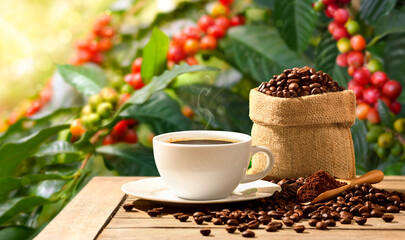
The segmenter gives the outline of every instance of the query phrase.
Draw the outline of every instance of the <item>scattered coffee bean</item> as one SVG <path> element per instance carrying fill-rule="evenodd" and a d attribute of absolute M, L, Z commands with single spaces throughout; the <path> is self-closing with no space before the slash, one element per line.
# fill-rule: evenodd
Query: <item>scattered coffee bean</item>
<path fill-rule="evenodd" d="M 297 225 L 292 228 L 298 233 L 300 233 L 304 232 L 305 228 L 305 226 L 303 225 Z"/>
<path fill-rule="evenodd" d="M 178 220 L 181 222 L 184 222 L 188 220 L 189 216 L 185 214 L 178 216 Z"/>
<path fill-rule="evenodd" d="M 267 213 L 266 216 L 263 216 L 263 215 L 258 218 L 258 219 L 263 225 L 267 225 L 271 220 L 271 218 L 267 216 Z"/>
<path fill-rule="evenodd" d="M 174 213 L 173 216 L 175 219 L 178 219 L 179 216 L 184 215 L 184 213 L 178 212 L 179 213 Z"/>
<path fill-rule="evenodd" d="M 398 207 L 394 206 L 388 206 L 386 210 L 387 210 L 388 213 L 399 213 L 400 211 L 400 209 Z"/>
<path fill-rule="evenodd" d="M 382 217 L 382 219 L 386 222 L 392 222 L 394 218 L 394 216 L 392 215 L 384 214 Z"/>
<path fill-rule="evenodd" d="M 321 221 L 320 221 L 316 223 L 316 228 L 320 230 L 326 230 L 327 228 L 327 226 L 325 222 Z"/>
<path fill-rule="evenodd" d="M 238 226 L 239 224 L 238 220 L 234 219 L 229 219 L 226 223 L 227 225 L 232 226 Z"/>
<path fill-rule="evenodd" d="M 287 226 L 292 226 L 295 222 L 289 218 L 288 217 L 284 217 L 282 221 L 283 221 L 283 223 Z"/>
<path fill-rule="evenodd" d="M 273 225 L 277 227 L 277 229 L 282 229 L 283 225 L 281 222 L 277 221 L 273 221 L 268 224 L 269 225 Z"/>
<path fill-rule="evenodd" d="M 318 221 L 317 219 L 309 219 L 308 223 L 309 225 L 314 227 L 314 225 L 315 227 Z"/>
<path fill-rule="evenodd" d="M 220 219 L 218 218 L 214 218 L 216 219 L 213 219 L 213 224 L 216 225 L 222 225 L 223 223 L 224 222 Z"/>
<path fill-rule="evenodd" d="M 354 217 L 355 222 L 359 225 L 363 225 L 367 222 L 367 218 L 361 217 Z"/>
<path fill-rule="evenodd" d="M 251 229 L 258 229 L 260 225 L 260 222 L 258 220 L 254 220 L 248 223 L 248 228 Z"/>
<path fill-rule="evenodd" d="M 160 212 L 156 210 L 147 210 L 147 214 L 151 217 L 155 217 L 161 214 L 160 213 Z"/>
<path fill-rule="evenodd" d="M 199 225 L 203 223 L 204 221 L 203 217 L 201 216 L 196 216 L 198 217 L 194 217 L 194 221 Z"/>
<path fill-rule="evenodd" d="M 265 230 L 268 232 L 276 232 L 278 229 L 276 225 L 267 225 L 266 227 L 265 225 Z"/>
<path fill-rule="evenodd" d="M 195 212 L 193 215 L 193 217 L 196 217 L 205 216 L 205 213 L 201 212 Z"/>
<path fill-rule="evenodd" d="M 210 235 L 211 231 L 211 229 L 209 228 L 204 228 L 200 230 L 200 232 L 203 236 L 207 236 Z"/>
<path fill-rule="evenodd" d="M 133 207 L 134 209 L 134 204 L 130 203 L 131 204 L 124 204 L 123 207 L 126 212 L 128 212 L 132 211 Z"/>
<path fill-rule="evenodd" d="M 158 211 L 159 211 L 160 214 L 162 214 L 164 210 L 164 207 L 159 207 L 157 208 L 153 208 L 153 210 Z"/>
<path fill-rule="evenodd" d="M 225 228 L 228 233 L 234 233 L 236 231 L 237 227 L 235 226 L 228 226 Z"/>
<path fill-rule="evenodd" d="M 325 220 L 326 225 L 329 227 L 335 227 L 336 225 L 336 224 L 335 220 L 331 219 L 326 219 L 328 220 Z"/>
<path fill-rule="evenodd" d="M 211 222 L 212 220 L 212 216 L 210 215 L 204 215 L 206 216 L 202 216 L 205 222 Z"/>
<path fill-rule="evenodd" d="M 242 236 L 248 238 L 252 238 L 256 235 L 255 234 L 254 232 L 250 230 L 245 230 L 247 231 L 242 232 Z"/>
<path fill-rule="evenodd" d="M 351 224 L 351 219 L 349 218 L 342 218 L 341 220 L 340 218 L 340 223 L 343 224 Z"/>
<path fill-rule="evenodd" d="M 383 216 L 384 213 L 381 211 L 377 209 L 373 209 L 370 213 L 370 216 L 373 217 L 379 218 Z"/>
<path fill-rule="evenodd" d="M 247 224 L 243 224 L 238 227 L 236 228 L 241 232 L 243 232 L 247 230 L 248 229 L 248 225 Z"/>

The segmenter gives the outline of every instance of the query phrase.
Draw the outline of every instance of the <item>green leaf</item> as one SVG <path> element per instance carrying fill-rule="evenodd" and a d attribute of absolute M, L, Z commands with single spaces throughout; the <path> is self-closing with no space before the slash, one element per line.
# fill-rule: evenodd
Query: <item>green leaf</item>
<path fill-rule="evenodd" d="M 74 147 L 74 145 L 69 142 L 63 141 L 55 141 L 43 146 L 39 149 L 35 155 L 37 157 L 49 156 L 49 155 L 53 156 L 54 155 L 67 153 L 68 154 L 82 154 L 79 150 Z"/>
<path fill-rule="evenodd" d="M 360 164 L 364 164 L 367 158 L 368 152 L 369 146 L 368 148 L 368 143 L 366 139 L 367 129 L 365 124 L 363 121 L 356 119 L 355 124 L 351 127 L 351 131 L 353 142 L 355 155 L 356 163 Z"/>
<path fill-rule="evenodd" d="M 275 3 L 275 8 L 273 12 L 276 27 L 280 35 L 284 40 L 291 50 L 302 53 L 307 47 L 309 43 L 315 29 L 317 19 L 317 15 L 313 9 L 311 5 L 313 1 L 311 0 L 277 0 Z"/>
<path fill-rule="evenodd" d="M 165 92 L 159 92 L 152 95 L 151 97 L 146 103 L 132 106 L 123 111 L 120 115 L 121 117 L 132 118 L 139 120 L 141 122 L 146 122 L 152 125 L 156 134 L 175 131 L 185 130 L 189 130 L 191 127 L 191 121 L 182 114 L 179 104 L 174 100 L 169 97 Z"/>
<path fill-rule="evenodd" d="M 118 171 L 120 175 L 145 176 L 158 176 L 159 174 L 157 170 L 156 165 L 154 161 L 152 149 L 144 147 L 140 144 L 127 144 L 119 143 L 121 144 L 101 146 L 96 149 L 97 153 L 104 154 L 106 158 L 105 162 L 107 166 L 114 169 Z"/>
<path fill-rule="evenodd" d="M 75 87 L 78 91 L 87 96 L 93 95 L 94 94 L 98 94 L 102 88 L 107 86 L 107 81 L 103 71 L 99 69 L 94 67 L 84 66 L 62 65 L 57 66 L 58 71 L 64 80 L 65 81 Z"/>
<path fill-rule="evenodd" d="M 360 13 L 360 18 L 364 20 L 367 23 L 371 25 L 375 24 L 379 19 L 380 18 L 386 15 L 395 7 L 396 1 L 397 0 L 363 0 L 361 4 L 360 10 L 359 15 Z"/>
<path fill-rule="evenodd" d="M 15 240 L 28 239 L 35 231 L 35 229 L 23 226 L 11 226 L 13 227 L 8 227 L 1 230 L 0 231 L 0 239 L 9 240 Z"/>
<path fill-rule="evenodd" d="M 161 31 L 157 28 L 154 28 L 149 42 L 148 42 L 143 50 L 142 64 L 141 73 L 142 78 L 148 83 L 153 77 L 161 74 L 166 68 L 166 59 L 167 53 L 169 46 L 169 38 Z"/>
<path fill-rule="evenodd" d="M 393 128 L 393 123 L 395 119 L 395 115 L 393 115 L 387 106 L 383 101 L 379 100 L 378 101 L 378 111 L 382 122 L 386 127 Z"/>
<path fill-rule="evenodd" d="M 9 207 L 7 203 L 1 205 L 0 208 L 3 210 L 5 205 L 7 205 L 7 209 L 4 211 L 1 211 L 0 216 L 0 225 L 4 223 L 18 214 L 22 212 L 28 212 L 32 210 L 35 207 L 39 206 L 52 202 L 52 201 L 41 197 L 35 196 L 27 196 L 29 197 L 24 197 L 14 202 Z"/>
<path fill-rule="evenodd" d="M 128 107 L 134 104 L 141 104 L 147 101 L 153 93 L 158 92 L 163 90 L 179 75 L 186 73 L 202 71 L 210 71 L 219 70 L 219 69 L 212 67 L 198 65 L 190 66 L 186 64 L 181 65 L 175 65 L 171 70 L 167 70 L 161 75 L 157 77 L 154 77 L 152 81 L 147 85 L 139 90 L 134 92 L 130 98 L 117 112 L 119 113 Z"/>
<path fill-rule="evenodd" d="M 308 65 L 310 65 L 294 52 L 287 47 L 285 43 L 280 37 L 276 29 L 261 25 L 248 25 L 244 26 L 231 28 L 224 39 L 220 41 L 220 48 L 224 54 L 223 58 L 245 74 L 260 82 L 268 81 L 273 75 L 281 72 L 286 68 Z"/>
<path fill-rule="evenodd" d="M 405 83 L 405 33 L 396 33 L 388 36 L 384 53 L 384 67 L 388 76 L 392 79 L 399 81 L 404 87 Z"/>
<path fill-rule="evenodd" d="M 178 96 L 192 108 L 196 115 L 200 117 L 206 125 L 216 129 L 241 132 L 249 134 L 251 130 L 252 123 L 249 117 L 249 106 L 247 100 L 225 88 L 219 88 L 208 85 L 192 85 L 190 86 L 185 86 L 175 90 Z"/>
<path fill-rule="evenodd" d="M 41 181 L 48 180 L 66 180 L 72 178 L 69 176 L 65 176 L 57 174 L 34 174 L 30 175 L 27 175 L 23 177 L 17 178 L 6 176 L 8 177 L 0 177 L 0 186 L 2 186 L 0 189 L 0 196 L 10 192 L 11 191 L 27 185 L 36 183 Z"/>
<path fill-rule="evenodd" d="M 18 166 L 20 162 L 26 158 L 32 153 L 41 145 L 43 141 L 54 135 L 60 131 L 65 129 L 70 126 L 67 124 L 62 124 L 43 129 L 25 138 L 15 141 L 6 143 L 0 147 L 0 176 L 8 176 L 12 175 Z"/>
<path fill-rule="evenodd" d="M 321 70 L 327 73 L 336 81 L 341 85 L 346 86 L 349 79 L 349 76 L 344 68 L 339 67 L 336 63 L 336 57 L 338 56 L 339 52 L 336 46 L 336 42 L 327 31 L 322 37 L 320 42 L 317 47 L 315 53 L 315 61 L 317 70 Z"/>
<path fill-rule="evenodd" d="M 397 10 L 393 10 L 389 15 L 386 15 L 380 18 L 379 19 L 375 25 L 376 25 L 375 32 L 375 38 L 371 41 L 370 45 L 371 44 L 376 41 L 377 41 L 388 34 L 394 33 L 397 32 L 404 32 L 405 30 L 405 12 Z"/>

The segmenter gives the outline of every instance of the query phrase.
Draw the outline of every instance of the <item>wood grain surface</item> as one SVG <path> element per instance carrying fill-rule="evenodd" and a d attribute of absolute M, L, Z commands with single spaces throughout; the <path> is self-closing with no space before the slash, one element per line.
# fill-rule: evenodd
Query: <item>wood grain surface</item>
<path fill-rule="evenodd" d="M 76 197 L 40 234 L 36 239 L 138 239 L 244 239 L 238 231 L 233 234 L 226 233 L 225 226 L 218 226 L 208 223 L 197 225 L 191 218 L 185 222 L 180 222 L 172 217 L 171 213 L 180 211 L 189 214 L 202 207 L 195 208 L 184 206 L 165 206 L 165 214 L 152 218 L 147 215 L 146 210 L 162 206 L 153 202 L 126 195 L 121 192 L 120 187 L 124 183 L 142 178 L 130 177 L 97 177 L 92 180 Z M 329 230 L 321 231 L 309 226 L 306 220 L 299 222 L 307 228 L 304 233 L 298 234 L 289 227 L 283 226 L 283 229 L 277 232 L 266 232 L 262 227 L 255 230 L 256 238 L 268 239 L 273 238 L 278 240 L 285 239 L 367 239 L 405 239 L 405 212 L 394 214 L 395 218 L 392 223 L 386 223 L 380 218 L 369 218 L 365 226 L 360 226 L 355 223 L 343 225 L 338 222 L 336 227 L 330 227 Z M 391 191 L 405 192 L 405 176 L 388 176 L 380 183 L 373 186 Z M 121 206 L 125 203 L 134 203 L 136 208 L 131 212 L 125 212 Z M 211 228 L 211 234 L 208 238 L 201 235 L 198 230 L 205 227 Z M 225 204 L 215 207 L 230 207 Z"/>

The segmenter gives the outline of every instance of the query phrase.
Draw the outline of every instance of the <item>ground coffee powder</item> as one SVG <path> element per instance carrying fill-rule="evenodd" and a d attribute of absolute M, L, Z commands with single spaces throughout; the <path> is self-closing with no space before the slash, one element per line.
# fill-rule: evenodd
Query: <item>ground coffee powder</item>
<path fill-rule="evenodd" d="M 298 196 L 297 197 L 299 202 L 310 202 L 322 193 L 326 191 L 340 187 L 346 185 L 346 183 L 337 181 L 330 175 L 325 171 L 321 170 L 316 172 L 306 179 L 305 183 L 304 184 L 298 192 Z"/>

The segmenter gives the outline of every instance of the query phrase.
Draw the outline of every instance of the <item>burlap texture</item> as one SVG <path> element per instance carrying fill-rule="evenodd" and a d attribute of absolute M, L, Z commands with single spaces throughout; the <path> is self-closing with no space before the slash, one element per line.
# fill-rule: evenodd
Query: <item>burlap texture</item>
<path fill-rule="evenodd" d="M 252 145 L 268 147 L 275 154 L 275 166 L 265 179 L 268 180 L 307 176 L 319 170 L 324 170 L 337 177 L 346 179 L 355 177 L 355 161 L 353 145 L 350 128 L 355 123 L 355 94 L 349 90 L 324 94 L 312 95 L 295 98 L 280 98 L 267 95 L 252 89 L 250 93 L 250 118 L 254 122 L 251 133 L 252 139 Z M 266 164 L 266 160 L 263 154 L 254 154 L 252 162 L 252 168 L 247 172 L 252 174 L 260 171 Z"/>

